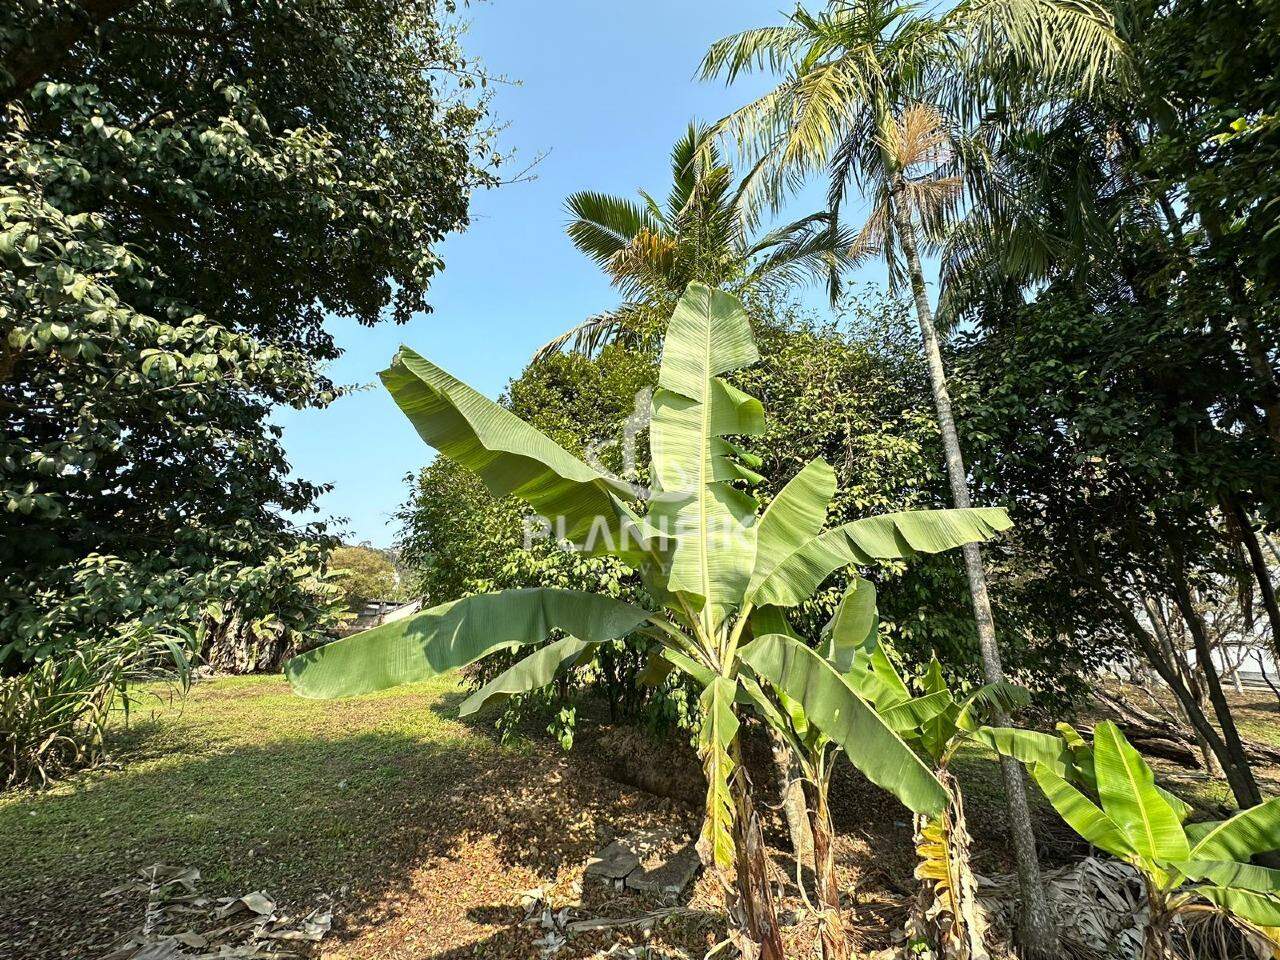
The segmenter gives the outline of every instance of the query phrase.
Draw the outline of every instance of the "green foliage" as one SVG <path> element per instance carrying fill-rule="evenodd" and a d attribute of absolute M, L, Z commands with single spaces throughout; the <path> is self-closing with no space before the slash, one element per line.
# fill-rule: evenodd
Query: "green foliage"
<path fill-rule="evenodd" d="M 106 732 L 113 708 L 130 707 L 129 685 L 159 674 L 175 676 L 185 685 L 193 652 L 192 637 L 165 633 L 155 627 L 136 627 L 125 633 L 117 633 L 95 643 L 81 644 L 58 657 L 43 659 L 26 672 L 13 677 L 0 677 L 0 788 L 43 785 L 72 770 L 99 762 L 106 756 Z"/>
<path fill-rule="evenodd" d="M 1126 52 L 1126 68 L 1093 89 L 1083 101 L 1054 88 L 1036 92 L 991 141 L 992 203 L 976 204 L 952 240 L 944 266 L 944 308 L 972 332 L 957 344 L 958 421 L 974 453 L 973 474 L 988 494 L 1012 505 L 1021 535 L 1013 542 L 1016 564 L 1055 572 L 1059 629 L 1089 643 L 1102 658 L 1129 646 L 1159 669 L 1164 655 L 1144 643 L 1138 621 L 1148 602 L 1176 607 L 1176 580 L 1186 580 L 1207 602 L 1235 605 L 1250 619 L 1250 580 L 1260 576 L 1245 558 L 1246 525 L 1272 530 L 1280 501 L 1276 456 L 1280 427 L 1276 367 L 1280 336 L 1275 305 L 1277 107 L 1280 103 L 1274 68 L 1280 43 L 1274 0 L 1229 4 L 1204 1 L 1166 6 L 1109 5 Z"/>
<path fill-rule="evenodd" d="M 1248 809 L 1225 821 L 1185 824 L 1191 808 L 1156 784 L 1152 769 L 1111 721 L 1096 725 L 1091 747 L 1068 727 L 1062 727 L 1060 738 L 1026 731 L 993 731 L 984 737 L 989 744 L 1027 764 L 1040 788 L 1066 822 L 1090 843 L 1135 866 L 1147 884 L 1152 912 L 1147 938 L 1163 937 L 1169 916 L 1193 910 L 1206 899 L 1254 928 L 1280 927 L 1280 872 L 1249 864 L 1250 857 L 1280 849 L 1280 797 Z"/>
<path fill-rule="evenodd" d="M 429 309 L 425 292 L 440 263 L 431 246 L 466 223 L 470 191 L 492 180 L 484 104 L 459 87 L 472 69 L 433 0 L 348 0 L 321 6 L 290 1 L 95 5 L 22 0 L 0 11 L 0 504 L 0 657 L 9 671 L 98 639 L 165 628 L 197 635 L 207 657 L 225 668 L 274 667 L 283 652 L 322 638 L 337 611 L 319 577 L 331 542 L 319 526 L 296 527 L 286 516 L 311 509 L 322 488 L 290 477 L 272 407 L 323 407 L 340 392 L 321 371 L 338 352 L 322 322 L 331 313 L 369 323 Z"/>
<path fill-rule="evenodd" d="M 1234 364 L 1230 332 L 1202 326 L 1185 304 L 1144 296 L 1136 303 L 1119 290 L 1076 291 L 1066 278 L 1043 290 L 1033 304 L 986 312 L 983 333 L 961 343 L 953 360 L 961 429 L 976 453 L 972 471 L 980 489 L 1013 504 L 1020 534 L 1012 542 L 1014 565 L 1048 574 L 1043 600 L 1059 632 L 1077 637 L 1078 656 L 1087 662 L 1110 657 L 1133 643 L 1121 610 L 1141 605 L 1141 597 L 1170 597 L 1173 575 L 1215 574 L 1228 590 L 1238 581 L 1239 557 L 1220 526 L 1223 496 L 1240 496 L 1260 505 L 1280 502 L 1274 447 L 1265 437 L 1236 429 L 1236 416 L 1219 414 L 1239 402 L 1238 383 L 1221 375 Z M 1120 256 L 1143 256 L 1136 246 Z"/>
<path fill-rule="evenodd" d="M 524 588 L 480 594 L 447 603 L 322 646 L 290 660 L 285 670 L 296 693 L 318 699 L 330 699 L 375 691 L 429 677 L 468 665 L 497 650 L 542 641 L 556 629 L 593 644 L 625 636 L 649 616 L 646 610 L 606 596 L 552 588 Z M 545 650 L 533 656 L 545 656 Z"/>
<path fill-rule="evenodd" d="M 755 169 L 738 181 L 714 136 L 704 127 L 692 123 L 671 151 L 671 188 L 664 204 L 642 190 L 639 201 L 592 191 L 574 192 L 565 203 L 571 218 L 566 231 L 575 246 L 604 270 L 626 299 L 619 307 L 594 316 L 542 346 L 534 359 L 546 358 L 570 343 L 575 351 L 589 355 L 611 340 L 651 350 L 660 338 L 668 315 L 691 281 L 728 290 L 740 296 L 769 291 L 776 293 L 802 281 L 824 280 L 835 299 L 840 288 L 840 271 L 851 264 L 850 237 L 822 211 L 762 232 L 745 204 L 753 188 Z"/>
<path fill-rule="evenodd" d="M 828 512 L 832 525 L 897 509 L 942 506 L 948 502 L 938 430 L 928 388 L 902 302 L 866 291 L 853 291 L 841 301 L 838 325 L 820 325 L 769 298 L 752 298 L 763 360 L 734 377 L 735 384 L 762 398 L 769 412 L 764 435 L 744 441 L 743 446 L 763 460 L 757 471 L 770 478 L 760 496 L 772 494 L 804 464 L 818 456 L 835 467 L 837 487 Z M 1036 693 L 1038 702 L 1067 708 L 1078 700 L 1086 686 L 1083 680 L 1100 657 L 1099 645 L 1083 634 L 1069 634 L 1059 626 L 1071 617 L 1051 570 L 1025 549 L 1011 555 L 1006 544 L 1021 544 L 1022 531 L 1016 529 L 985 555 L 1006 669 Z M 863 571 L 878 587 L 878 611 L 893 648 L 909 668 L 923 667 L 936 651 L 953 677 L 981 683 L 980 655 L 960 558 L 943 554 L 910 563 L 881 562 Z M 816 637 L 834 612 L 848 580 L 839 573 L 825 587 L 789 615 L 803 636 Z"/>
<path fill-rule="evenodd" d="M 397 546 L 410 590 L 435 603 L 500 589 L 532 585 L 602 593 L 644 605 L 648 603 L 638 577 L 616 559 L 563 551 L 546 538 L 526 541 L 524 524 L 531 510 L 513 496 L 495 497 L 474 474 L 439 456 L 413 479 L 410 497 L 396 516 L 401 525 Z M 503 404 L 571 452 L 591 459 L 615 474 L 639 480 L 647 475 L 647 452 L 628 431 L 638 401 L 656 382 L 656 365 L 652 357 L 610 345 L 591 359 L 575 354 L 555 354 L 533 364 L 509 386 Z M 681 722 L 688 712 L 687 693 L 672 681 L 648 687 L 635 682 L 647 659 L 644 650 L 635 643 L 603 643 L 589 666 L 560 674 L 554 688 L 512 696 L 498 724 L 505 733 L 536 717 L 553 726 L 561 740 L 567 724 L 559 711 L 571 709 L 566 701 L 584 691 L 597 693 L 613 716 L 625 716 L 660 726 Z M 468 676 L 482 686 L 515 664 L 515 655 L 498 653 L 468 669 Z"/>
<path fill-rule="evenodd" d="M 349 609 L 355 610 L 367 601 L 377 599 L 397 599 L 403 594 L 395 564 L 385 552 L 366 546 L 337 546 L 330 555 L 328 567 Z"/>

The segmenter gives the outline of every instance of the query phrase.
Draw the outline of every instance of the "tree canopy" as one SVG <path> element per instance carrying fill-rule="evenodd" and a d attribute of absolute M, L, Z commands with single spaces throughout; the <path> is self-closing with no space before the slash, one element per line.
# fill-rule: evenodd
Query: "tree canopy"
<path fill-rule="evenodd" d="M 434 248 L 446 234 L 466 227 L 470 192 L 492 182 L 499 158 L 490 147 L 486 96 L 470 92 L 481 69 L 460 50 L 449 4 L 425 0 L 345 0 L 320 6 L 289 0 L 248 0 L 212 5 L 187 0 L 23 1 L 0 10 L 0 419 L 0 584 L 0 616 L 8 654 L 26 659 L 73 640 L 85 627 L 158 612 L 194 628 L 215 605 L 249 604 L 247 617 L 296 612 L 288 627 L 305 633 L 316 624 L 318 605 L 304 594 L 328 545 L 321 527 L 299 527 L 290 517 L 312 509 L 321 488 L 291 476 L 271 409 L 325 406 L 343 390 L 325 377 L 323 365 L 338 353 L 323 320 L 331 315 L 369 324 L 428 311 L 427 288 L 441 265 Z M 86 597 L 85 577 L 109 557 L 124 604 L 113 611 Z M 271 579 L 283 592 L 268 597 L 245 585 L 287 558 L 291 574 Z"/>

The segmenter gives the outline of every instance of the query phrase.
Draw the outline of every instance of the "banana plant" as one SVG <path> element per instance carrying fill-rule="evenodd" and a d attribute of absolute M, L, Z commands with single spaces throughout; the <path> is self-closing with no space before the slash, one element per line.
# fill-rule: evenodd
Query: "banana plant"
<path fill-rule="evenodd" d="M 802 642 L 781 606 L 765 605 L 751 612 L 748 628 L 755 638 L 742 652 L 747 668 L 741 681 L 746 698 L 779 736 L 799 770 L 811 838 L 815 887 L 820 912 L 819 943 L 824 960 L 844 960 L 848 955 L 848 939 L 845 930 L 834 854 L 835 830 L 830 811 L 829 798 L 831 779 L 840 750 L 837 741 L 823 731 L 837 724 L 839 717 L 822 714 L 810 719 L 802 702 L 790 696 L 781 682 L 787 651 Z M 831 628 L 842 638 L 874 630 L 874 586 L 855 576 L 825 632 L 826 639 L 800 662 L 805 663 L 819 656 L 835 667 L 831 651 Z M 801 862 L 797 848 L 797 887 L 803 892 Z M 869 595 L 871 599 L 869 612 L 865 602 Z"/>
<path fill-rule="evenodd" d="M 923 882 L 912 920 L 917 940 L 929 944 L 940 956 L 962 960 L 986 960 L 989 956 L 984 937 L 990 922 L 977 895 L 977 881 L 971 867 L 970 840 L 960 786 L 947 768 L 961 748 L 977 739 L 989 714 L 1011 711 L 1029 702 L 1025 689 L 1004 682 L 985 685 L 961 697 L 947 686 L 940 663 L 935 656 L 919 683 L 922 692 L 914 694 L 880 644 L 874 624 L 856 647 L 848 648 L 856 633 L 839 644 L 839 614 L 832 626 L 832 654 L 842 646 L 851 651 L 838 658 L 838 664 L 853 687 L 875 706 L 884 722 L 928 761 L 947 795 L 947 803 L 940 815 L 915 815 L 916 878 Z M 862 603 L 874 610 L 874 591 Z"/>
<path fill-rule="evenodd" d="M 1280 849 L 1280 798 L 1274 798 L 1221 821 L 1186 823 L 1191 807 L 1156 784 L 1152 769 L 1112 721 L 1097 724 L 1091 745 L 1068 724 L 1058 724 L 1058 735 L 996 727 L 980 734 L 986 744 L 1027 764 L 1041 790 L 1064 820 L 1086 841 L 1132 865 L 1143 877 L 1149 910 L 1145 929 L 1143 960 L 1178 958 L 1173 937 L 1177 921 L 1208 912 L 1222 913 L 1280 957 L 1280 871 L 1250 863 L 1253 857 Z"/>
<path fill-rule="evenodd" d="M 804 467 L 763 510 L 749 491 L 763 479 L 736 439 L 760 435 L 765 424 L 762 403 L 732 385 L 724 376 L 759 359 L 746 313 L 735 297 L 691 283 L 670 318 L 650 413 L 652 491 L 638 501 L 631 485 L 582 462 L 540 432 L 408 348 L 401 348 L 381 380 L 424 440 L 478 476 L 495 495 L 513 495 L 527 502 L 560 541 L 587 554 L 614 554 L 638 571 L 656 609 L 577 591 L 540 587 L 467 597 L 313 650 L 290 661 L 285 670 L 296 692 L 307 697 L 342 697 L 415 681 L 469 664 L 495 651 L 536 645 L 531 654 L 481 688 L 463 706 L 469 713 L 490 700 L 536 689 L 589 656 L 596 644 L 643 634 L 702 686 L 699 747 L 708 787 L 699 851 L 723 881 L 730 910 L 732 935 L 766 960 L 783 960 L 763 839 L 740 752 L 741 711 L 753 707 L 761 678 L 802 706 L 806 717 L 867 775 L 917 813 L 936 817 L 946 806 L 948 794 L 931 771 L 831 664 L 793 636 L 748 631 L 753 611 L 796 606 L 837 569 L 945 550 L 990 538 L 1010 525 L 1004 510 L 990 508 L 892 513 L 825 528 L 836 479 L 830 466 L 818 459 Z"/>

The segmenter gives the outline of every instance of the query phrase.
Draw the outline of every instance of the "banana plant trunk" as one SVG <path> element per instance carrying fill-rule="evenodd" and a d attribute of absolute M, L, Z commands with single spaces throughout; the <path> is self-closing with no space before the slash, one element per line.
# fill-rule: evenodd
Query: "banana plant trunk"
<path fill-rule="evenodd" d="M 1171 930 L 1171 915 L 1167 908 L 1164 896 L 1158 891 L 1148 888 L 1148 919 L 1143 932 L 1142 960 L 1176 960 L 1176 955 L 1173 949 Z"/>
<path fill-rule="evenodd" d="M 826 784 L 805 783 L 814 847 L 815 886 L 822 913 L 820 932 L 820 946 L 824 960 L 846 960 L 850 956 L 848 934 L 844 926 L 834 851 L 835 832 L 828 805 Z"/>
<path fill-rule="evenodd" d="M 736 864 L 736 890 L 729 891 L 728 910 L 731 922 L 737 925 L 741 934 L 757 949 L 760 960 L 786 960 L 778 923 L 775 900 L 769 874 L 769 861 L 758 814 L 755 806 L 750 778 L 738 755 L 731 783 L 735 811 L 734 832 Z M 739 944 L 740 952 L 747 955 L 743 944 Z"/>
<path fill-rule="evenodd" d="M 906 261 L 943 444 L 954 506 L 962 509 L 970 506 L 967 475 L 958 439 L 938 339 L 916 243 L 915 225 L 903 199 L 906 183 L 900 171 L 893 176 L 889 204 L 902 253 Z M 1011 757 L 1000 758 L 1017 869 L 1021 909 L 1019 937 L 1025 960 L 1051 960 L 1058 955 L 1057 941 L 1050 909 L 1043 889 L 1026 792 L 1025 780 L 1020 764 Z M 1005 680 L 979 548 L 976 543 L 965 544 L 963 551 L 986 679 L 993 683 Z M 997 715 L 996 722 L 1007 726 L 1008 717 Z"/>
<path fill-rule="evenodd" d="M 971 841 L 959 786 L 944 768 L 936 771 L 948 794 L 948 806 L 941 816 L 933 820 L 917 816 L 915 842 L 919 860 L 916 873 L 921 882 L 913 919 L 915 930 L 930 943 L 938 957 L 947 960 L 991 960 L 986 945 L 986 931 L 990 925 L 988 916 L 977 895 L 977 882 L 971 866 Z"/>
<path fill-rule="evenodd" d="M 778 731 L 771 728 L 769 732 L 783 814 L 786 821 L 800 883 L 805 881 L 805 874 L 812 874 L 814 861 L 814 839 L 809 818 L 803 785 L 804 771 L 792 748 Z"/>

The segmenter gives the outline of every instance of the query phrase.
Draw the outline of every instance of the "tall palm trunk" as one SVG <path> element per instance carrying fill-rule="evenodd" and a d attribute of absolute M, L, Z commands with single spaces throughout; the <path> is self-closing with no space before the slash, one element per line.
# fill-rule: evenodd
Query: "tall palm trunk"
<path fill-rule="evenodd" d="M 894 174 L 889 201 L 897 238 L 909 271 L 914 303 L 941 433 L 954 507 L 970 508 L 967 476 L 954 422 L 946 378 L 916 242 L 915 225 L 903 199 L 906 183 L 901 173 Z M 1029 960 L 1048 960 L 1058 955 L 1052 917 L 1042 884 L 1022 769 L 1016 760 L 1002 756 L 1001 763 L 1017 869 L 1022 909 L 1019 934 L 1024 956 Z M 964 546 L 964 557 L 977 628 L 986 681 L 999 682 L 1005 679 L 992 616 L 980 550 L 976 543 Z M 1010 722 L 1002 710 L 994 719 L 1002 726 Z"/>

